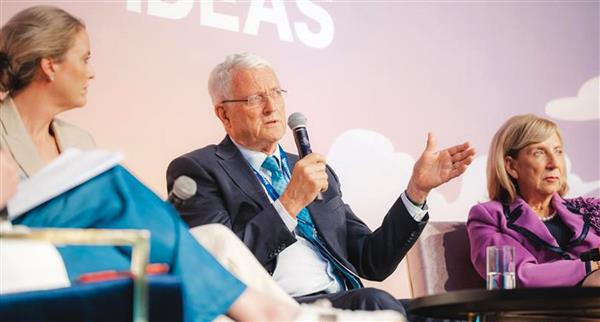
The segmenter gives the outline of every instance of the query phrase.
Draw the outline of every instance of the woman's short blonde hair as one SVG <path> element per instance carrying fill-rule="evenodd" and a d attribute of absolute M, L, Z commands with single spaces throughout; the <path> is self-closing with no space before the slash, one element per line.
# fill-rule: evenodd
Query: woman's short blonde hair
<path fill-rule="evenodd" d="M 489 199 L 504 202 L 513 202 L 518 194 L 518 187 L 515 180 L 508 173 L 505 166 L 505 158 L 509 156 L 516 158 L 519 151 L 526 146 L 544 141 L 556 133 L 562 143 L 563 141 L 562 136 L 558 127 L 555 123 L 547 119 L 531 114 L 513 116 L 503 124 L 493 137 L 488 156 L 487 165 L 487 186 Z M 562 196 L 569 190 L 566 181 L 566 173 L 563 174 L 562 180 L 563 184 L 558 193 Z"/>
<path fill-rule="evenodd" d="M 84 23 L 63 10 L 52 6 L 34 6 L 21 11 L 11 18 L 0 30 L 0 91 L 14 93 L 30 84 L 34 80 L 39 69 L 41 58 L 50 58 L 61 61 L 68 50 L 73 46 L 75 33 L 85 28 Z"/>

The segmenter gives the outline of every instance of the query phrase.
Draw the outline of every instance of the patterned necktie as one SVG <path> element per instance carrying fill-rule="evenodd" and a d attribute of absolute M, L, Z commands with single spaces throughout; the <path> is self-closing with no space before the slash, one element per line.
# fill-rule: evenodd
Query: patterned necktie
<path fill-rule="evenodd" d="M 360 280 L 337 260 L 331 253 L 320 239 L 317 232 L 308 209 L 303 208 L 297 216 L 296 218 L 298 222 L 297 229 L 298 233 L 312 244 L 318 248 L 321 253 L 335 269 L 336 273 L 341 275 L 347 283 L 341 283 L 348 288 L 361 288 L 362 286 Z M 279 196 L 283 193 L 288 183 L 277 161 L 274 156 L 268 156 L 262 164 L 261 167 L 267 170 L 271 173 L 271 184 Z"/>
<path fill-rule="evenodd" d="M 283 174 L 275 157 L 273 156 L 268 156 L 264 161 L 261 166 L 263 168 L 267 170 L 271 173 L 271 184 L 280 197 L 287 185 L 287 181 Z"/>

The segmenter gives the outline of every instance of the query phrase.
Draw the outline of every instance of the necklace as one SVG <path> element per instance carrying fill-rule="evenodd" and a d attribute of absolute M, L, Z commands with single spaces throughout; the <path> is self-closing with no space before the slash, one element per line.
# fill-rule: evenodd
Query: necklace
<path fill-rule="evenodd" d="M 543 222 L 547 222 L 551 220 L 556 216 L 557 212 L 555 210 L 551 215 L 544 217 L 537 217 Z"/>

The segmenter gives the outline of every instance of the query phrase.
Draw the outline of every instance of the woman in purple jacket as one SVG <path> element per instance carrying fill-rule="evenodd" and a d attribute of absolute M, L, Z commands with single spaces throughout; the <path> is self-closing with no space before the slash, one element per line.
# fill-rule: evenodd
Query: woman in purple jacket
<path fill-rule="evenodd" d="M 600 246 L 600 200 L 593 198 L 562 199 L 568 189 L 562 137 L 556 124 L 548 120 L 529 114 L 512 117 L 500 128 L 493 138 L 488 157 L 487 170 L 487 189 L 491 201 L 475 205 L 470 211 L 467 225 L 471 248 L 471 261 L 480 275 L 485 278 L 486 272 L 486 247 L 507 245 L 515 247 L 517 287 L 530 287 L 576 286 L 583 282 L 583 286 L 600 286 L 599 262 L 583 262 L 578 258 L 581 253 Z"/>

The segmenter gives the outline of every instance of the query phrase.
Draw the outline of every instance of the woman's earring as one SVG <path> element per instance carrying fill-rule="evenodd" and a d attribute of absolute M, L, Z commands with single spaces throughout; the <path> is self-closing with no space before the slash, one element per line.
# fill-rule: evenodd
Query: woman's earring
<path fill-rule="evenodd" d="M 50 81 L 54 81 L 54 75 L 49 75 L 49 77 L 48 77 Z"/>

